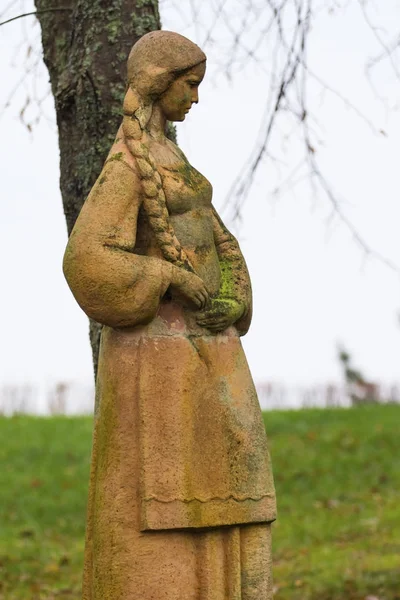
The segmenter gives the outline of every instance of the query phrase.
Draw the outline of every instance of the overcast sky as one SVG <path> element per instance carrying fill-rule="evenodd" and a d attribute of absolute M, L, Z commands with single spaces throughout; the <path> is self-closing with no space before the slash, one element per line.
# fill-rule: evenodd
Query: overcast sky
<path fill-rule="evenodd" d="M 366 259 L 341 222 L 327 220 L 332 210 L 321 192 L 315 198 L 305 181 L 277 199 L 272 191 L 296 161 L 297 143 L 285 145 L 288 131 L 282 123 L 282 140 L 277 151 L 288 155 L 288 163 L 277 167 L 269 163 L 262 166 L 243 212 L 242 224 L 233 226 L 249 266 L 254 290 L 254 318 L 251 331 L 243 340 L 255 381 L 277 381 L 288 385 L 340 381 L 341 375 L 336 356 L 336 345 L 343 342 L 368 378 L 388 383 L 400 380 L 399 276 L 374 259 Z M 71 295 L 61 273 L 61 261 L 67 238 L 58 184 L 59 158 L 54 111 L 50 97 L 42 106 L 46 115 L 30 134 L 18 119 L 26 94 L 21 89 L 0 119 L 0 174 L 1 180 L 0 235 L 1 289 L 0 384 L 27 381 L 41 384 L 59 381 L 91 382 L 92 372 L 86 319 Z M 400 113 L 387 109 L 394 104 L 400 85 L 388 67 L 382 66 L 373 77 L 381 96 L 389 99 L 386 105 L 378 98 L 364 77 L 365 58 L 379 51 L 371 31 L 364 24 L 354 3 L 344 14 L 321 16 L 312 33 L 309 55 L 314 69 L 361 108 L 386 135 L 376 135 L 342 103 L 328 94 L 322 98 L 314 85 L 309 88 L 310 102 L 321 124 L 318 131 L 323 144 L 317 148 L 322 165 L 347 214 L 370 246 L 400 265 L 400 215 L 398 166 L 400 131 Z M 266 54 L 260 67 L 251 65 L 229 82 L 214 73 L 218 53 L 214 45 L 206 48 L 210 61 L 209 76 L 200 87 L 200 104 L 193 108 L 186 122 L 178 127 L 179 143 L 193 165 L 213 183 L 215 207 L 221 208 L 233 179 L 251 151 L 266 102 L 267 86 L 264 67 L 270 59 Z M 26 34 L 32 41 L 38 33 L 27 20 L 0 27 L 1 107 L 28 64 L 25 45 L 15 57 L 16 50 Z M 164 26 L 195 38 L 195 28 L 187 28 L 168 1 L 164 3 Z M 382 19 L 387 27 L 400 16 L 399 2 L 387 1 Z M 47 71 L 39 70 L 38 92 L 46 88 Z M 28 1 L 24 10 L 34 9 Z"/>

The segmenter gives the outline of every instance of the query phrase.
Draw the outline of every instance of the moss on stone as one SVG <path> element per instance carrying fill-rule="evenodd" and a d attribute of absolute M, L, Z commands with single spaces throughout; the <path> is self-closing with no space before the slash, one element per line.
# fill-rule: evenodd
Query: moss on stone
<path fill-rule="evenodd" d="M 112 155 L 111 156 L 108 160 L 109 161 L 121 161 L 123 158 L 123 153 L 121 152 L 119 152 Z"/>
<path fill-rule="evenodd" d="M 157 0 L 136 0 L 136 7 L 139 8 L 150 7 L 156 9 L 154 10 L 158 10 L 158 4 Z"/>
<path fill-rule="evenodd" d="M 220 296 L 227 298 L 234 298 L 235 294 L 236 281 L 232 267 L 231 261 L 225 258 L 220 256 L 219 260 L 221 275 Z"/>
<path fill-rule="evenodd" d="M 142 36 L 147 33 L 156 29 L 158 25 L 158 21 L 157 17 L 153 14 L 137 15 L 134 11 L 131 15 L 133 28 L 134 31 L 137 36 Z"/>
<path fill-rule="evenodd" d="M 117 20 L 112 20 L 107 24 L 106 28 L 108 41 L 113 44 L 117 41 L 119 32 L 120 24 Z"/>

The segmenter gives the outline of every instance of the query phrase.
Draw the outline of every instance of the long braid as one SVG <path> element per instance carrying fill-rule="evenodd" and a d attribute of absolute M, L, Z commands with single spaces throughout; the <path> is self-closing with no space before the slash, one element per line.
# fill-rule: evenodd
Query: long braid
<path fill-rule="evenodd" d="M 193 266 L 179 242 L 171 225 L 161 178 L 147 145 L 142 141 L 145 127 L 151 116 L 152 104 L 145 105 L 136 91 L 129 85 L 124 101 L 123 110 L 124 114 L 123 121 L 123 131 L 128 149 L 135 158 L 141 179 L 144 196 L 143 204 L 151 227 L 164 258 L 168 261 L 191 272 L 195 272 Z"/>

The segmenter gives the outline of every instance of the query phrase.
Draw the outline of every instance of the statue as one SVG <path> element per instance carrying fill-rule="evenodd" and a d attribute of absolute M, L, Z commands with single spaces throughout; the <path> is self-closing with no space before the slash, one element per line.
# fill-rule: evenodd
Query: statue
<path fill-rule="evenodd" d="M 272 596 L 270 531 L 275 515 L 275 493 L 261 411 L 239 336 L 246 334 L 251 318 L 251 287 L 246 265 L 236 240 L 227 230 L 212 205 L 212 186 L 189 162 L 178 146 L 165 137 L 167 121 L 183 121 L 192 104 L 198 102 L 198 89 L 206 70 L 206 56 L 194 43 L 175 33 L 157 30 L 142 37 L 134 46 L 128 59 L 128 85 L 123 107 L 123 121 L 102 171 L 84 205 L 69 240 L 64 259 L 64 273 L 77 302 L 89 317 L 103 324 L 96 389 L 96 404 L 85 554 L 83 600 L 269 600 Z"/>

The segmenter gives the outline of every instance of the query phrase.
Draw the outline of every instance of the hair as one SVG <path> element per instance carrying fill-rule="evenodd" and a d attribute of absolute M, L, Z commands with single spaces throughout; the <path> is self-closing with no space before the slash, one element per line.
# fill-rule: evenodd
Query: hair
<path fill-rule="evenodd" d="M 206 60 L 206 56 L 196 44 L 176 33 L 164 31 L 155 31 L 145 35 L 133 46 L 128 59 L 128 76 L 127 89 L 123 106 L 123 132 L 128 149 L 135 158 L 143 189 L 143 205 L 151 228 L 164 258 L 178 267 L 194 272 L 194 268 L 178 240 L 171 224 L 161 177 L 148 146 L 143 139 L 145 129 L 150 119 L 154 102 L 178 77 Z"/>

